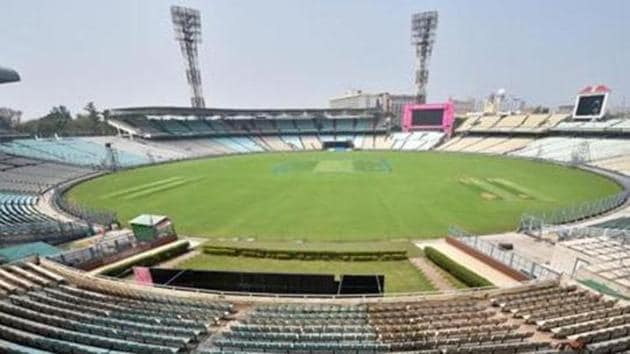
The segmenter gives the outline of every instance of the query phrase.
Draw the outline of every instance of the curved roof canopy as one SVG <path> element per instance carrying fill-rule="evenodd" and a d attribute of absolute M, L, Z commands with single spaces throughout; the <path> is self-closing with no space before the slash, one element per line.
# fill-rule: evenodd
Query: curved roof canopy
<path fill-rule="evenodd" d="M 20 77 L 18 73 L 15 71 L 11 69 L 0 67 L 0 84 L 20 81 Z"/>

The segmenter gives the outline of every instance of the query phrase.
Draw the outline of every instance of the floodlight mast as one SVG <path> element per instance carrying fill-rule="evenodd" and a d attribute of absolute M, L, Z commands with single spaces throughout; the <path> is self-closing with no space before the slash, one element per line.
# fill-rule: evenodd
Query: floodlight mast
<path fill-rule="evenodd" d="M 201 108 L 205 107 L 205 102 L 203 96 L 201 78 L 198 61 L 198 50 L 197 46 L 201 41 L 201 28 L 200 13 L 198 10 L 179 6 L 172 6 L 171 9 L 172 20 L 175 33 L 175 39 L 179 42 L 182 54 L 185 60 L 187 81 L 190 86 L 192 95 L 191 101 L 192 107 Z"/>
<path fill-rule="evenodd" d="M 429 73 L 428 65 L 432 53 L 438 22 L 438 15 L 437 11 L 429 11 L 412 15 L 411 42 L 415 47 L 416 61 L 415 73 L 416 99 L 416 103 L 426 103 L 426 88 L 428 83 Z"/>

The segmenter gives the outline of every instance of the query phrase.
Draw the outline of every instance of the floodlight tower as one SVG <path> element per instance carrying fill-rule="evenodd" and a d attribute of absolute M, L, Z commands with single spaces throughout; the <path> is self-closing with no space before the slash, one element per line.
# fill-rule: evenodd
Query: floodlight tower
<path fill-rule="evenodd" d="M 171 9 L 172 20 L 174 28 L 176 40 L 179 42 L 182 54 L 184 57 L 186 68 L 186 76 L 192 92 L 191 102 L 193 107 L 204 108 L 205 104 L 202 91 L 201 77 L 198 62 L 198 51 L 197 46 L 201 41 L 201 29 L 200 12 L 194 9 L 177 6 L 172 6 Z"/>
<path fill-rule="evenodd" d="M 416 99 L 417 103 L 425 103 L 426 99 L 426 87 L 428 83 L 429 72 L 428 67 L 429 62 L 433 48 L 438 21 L 438 15 L 437 11 L 429 11 L 412 15 L 411 42 L 415 47 L 416 53 L 415 82 L 416 88 Z"/>

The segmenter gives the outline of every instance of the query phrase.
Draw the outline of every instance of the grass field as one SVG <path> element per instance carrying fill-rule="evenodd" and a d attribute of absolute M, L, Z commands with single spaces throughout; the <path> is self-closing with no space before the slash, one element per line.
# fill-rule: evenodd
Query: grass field
<path fill-rule="evenodd" d="M 179 234 L 223 238 L 252 238 L 258 240 L 348 241 L 371 240 L 414 239 L 444 236 L 449 225 L 457 225 L 473 233 L 487 233 L 514 229 L 521 214 L 526 211 L 545 211 L 612 194 L 620 190 L 616 184 L 600 176 L 575 169 L 532 161 L 464 154 L 382 152 L 313 152 L 246 155 L 180 162 L 120 172 L 81 184 L 69 191 L 69 198 L 91 206 L 114 209 L 124 222 L 142 213 L 164 214 L 173 218 Z"/>

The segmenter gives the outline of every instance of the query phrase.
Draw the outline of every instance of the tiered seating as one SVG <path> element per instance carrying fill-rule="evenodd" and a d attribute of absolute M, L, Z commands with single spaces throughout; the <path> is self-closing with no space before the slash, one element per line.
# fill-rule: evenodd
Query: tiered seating
<path fill-rule="evenodd" d="M 391 137 L 384 135 L 376 135 L 374 141 L 374 149 L 383 150 L 388 150 L 392 148 L 392 143 L 393 145 L 394 141 Z"/>
<path fill-rule="evenodd" d="M 550 331 L 553 337 L 566 340 L 566 346 L 576 349 L 585 350 L 591 353 L 613 353 L 622 351 L 630 348 L 630 305 L 616 306 L 615 300 L 608 300 L 584 290 L 579 290 L 575 286 L 569 287 L 550 286 L 545 288 L 537 288 L 512 294 L 498 296 L 491 300 L 494 305 L 500 307 L 502 311 L 511 313 L 514 317 L 523 318 L 529 323 L 535 324 L 540 331 Z"/>
<path fill-rule="evenodd" d="M 630 155 L 626 155 L 620 156 L 600 160 L 593 163 L 596 166 L 607 169 L 623 173 L 623 174 L 630 175 Z"/>
<path fill-rule="evenodd" d="M 495 124 L 494 129 L 501 131 L 509 131 L 519 127 L 523 124 L 527 117 L 527 115 L 523 115 L 519 114 L 520 115 L 509 115 L 502 118 Z"/>
<path fill-rule="evenodd" d="M 374 331 L 368 324 L 367 306 L 361 305 L 258 305 L 249 313 L 249 317 L 231 325 L 230 330 L 214 340 L 213 344 L 220 349 L 241 352 L 270 351 L 369 351 L 382 350 L 388 348 L 377 341 Z"/>
<path fill-rule="evenodd" d="M 485 152 L 486 149 L 490 149 L 498 145 L 505 143 L 509 139 L 502 137 L 487 137 L 477 142 L 477 143 L 465 146 L 461 151 L 470 152 Z"/>
<path fill-rule="evenodd" d="M 456 130 L 457 133 L 473 132 L 485 132 L 489 131 L 500 132 L 525 132 L 538 133 L 546 131 L 554 127 L 560 122 L 564 120 L 567 116 L 566 114 L 532 114 L 526 115 L 522 114 L 502 116 L 497 115 L 477 117 L 479 116 L 467 118 Z"/>
<path fill-rule="evenodd" d="M 464 137 L 459 139 L 454 139 L 448 143 L 440 146 L 438 150 L 449 151 L 465 151 L 469 147 L 480 142 L 486 138 L 482 137 Z"/>
<path fill-rule="evenodd" d="M 190 156 L 198 156 L 194 151 L 189 154 L 189 149 L 183 146 L 183 142 L 189 143 L 190 142 L 194 143 L 197 140 L 176 140 L 170 141 L 166 144 L 160 141 L 150 141 L 139 139 L 132 140 L 125 138 L 114 136 L 101 136 L 97 137 L 86 137 L 80 139 L 102 146 L 110 142 L 112 147 L 118 151 L 122 151 L 126 153 L 138 156 L 144 156 L 149 162 L 159 162 L 180 159 Z M 204 124 L 197 120 L 195 124 Z"/>
<path fill-rule="evenodd" d="M 321 142 L 317 136 L 315 135 L 301 135 L 300 137 L 302 141 L 304 148 L 308 150 L 321 150 L 322 146 Z"/>
<path fill-rule="evenodd" d="M 627 121 L 624 119 L 608 119 L 610 120 L 594 121 L 563 121 L 556 126 L 551 130 L 560 131 L 574 131 L 578 132 L 583 131 L 616 131 L 623 130 L 623 125 Z"/>
<path fill-rule="evenodd" d="M 497 144 L 490 146 L 478 151 L 482 153 L 497 154 L 504 154 L 518 150 L 524 148 L 528 144 L 534 139 L 528 138 L 508 138 Z"/>
<path fill-rule="evenodd" d="M 576 158 L 585 159 L 583 162 L 595 161 L 612 157 L 626 155 L 630 153 L 630 141 L 625 139 L 612 139 L 578 138 L 550 137 L 535 140 L 522 149 L 513 153 L 514 155 L 526 157 L 531 157 L 568 162 L 574 161 Z"/>
<path fill-rule="evenodd" d="M 223 145 L 225 149 L 231 153 L 246 153 L 250 152 L 248 148 L 244 146 L 239 143 L 233 138 L 226 137 L 224 138 L 213 138 L 212 141 L 219 144 Z"/>
<path fill-rule="evenodd" d="M 521 125 L 520 128 L 524 130 L 534 129 L 540 127 L 543 123 L 549 119 L 550 115 L 548 114 L 531 114 L 526 117 L 526 118 Z"/>
<path fill-rule="evenodd" d="M 36 209 L 38 197 L 34 195 L 20 194 L 4 192 L 0 192 L 0 225 L 4 225 L 8 226 L 16 224 L 48 221 L 52 219 Z"/>
<path fill-rule="evenodd" d="M 0 269 L 0 288 L 3 294 L 10 294 L 0 301 L 0 348 L 19 348 L 27 353 L 49 352 L 68 353 L 120 353 L 125 352 L 148 353 L 168 353 L 187 352 L 212 331 L 212 326 L 220 321 L 232 311 L 232 306 L 224 302 L 188 300 L 171 298 L 166 301 L 149 297 L 143 297 L 142 292 L 136 292 L 136 297 L 113 295 L 106 292 L 92 289 L 81 289 L 67 283 L 66 279 L 55 272 L 32 263 L 22 263 Z"/>
<path fill-rule="evenodd" d="M 104 145 L 98 145 L 88 141 L 78 138 L 65 138 L 63 139 L 20 139 L 0 144 L 0 149 L 8 153 L 35 158 L 57 161 L 84 166 L 101 166 L 107 163 L 107 151 Z M 118 160 L 121 166 L 133 166 L 148 163 L 148 159 L 143 156 L 134 155 L 124 151 L 118 151 Z"/>
<path fill-rule="evenodd" d="M 10 246 L 25 243 L 42 241 L 54 245 L 76 240 L 76 239 L 91 235 L 91 230 L 85 225 L 69 222 L 62 222 L 55 220 L 47 220 L 45 221 L 40 221 L 17 223 L 11 224 L 10 226 L 0 227 L 0 247 Z"/>
<path fill-rule="evenodd" d="M 619 239 L 608 236 L 599 236 L 597 237 L 588 237 L 575 239 L 563 242 L 563 245 L 593 258 L 599 259 L 601 261 L 609 261 L 629 259 L 630 257 L 630 245 L 622 239 Z M 610 227 L 614 224 L 602 224 L 601 227 Z"/>
<path fill-rule="evenodd" d="M 49 162 L 15 157 L 11 157 L 1 161 L 5 167 L 3 171 L 0 171 L 0 190 L 21 192 L 28 193 L 40 193 L 60 183 L 93 173 L 95 172 L 89 169 Z"/>
<path fill-rule="evenodd" d="M 461 132 L 466 132 L 470 130 L 476 123 L 480 118 L 479 116 L 473 116 L 475 117 L 470 117 L 465 119 L 459 126 L 456 130 L 456 132 L 460 133 Z"/>
<path fill-rule="evenodd" d="M 279 137 L 275 136 L 265 136 L 261 138 L 265 141 L 265 142 L 267 146 L 269 146 L 271 151 L 290 151 L 293 149 Z"/>
<path fill-rule="evenodd" d="M 505 318 L 496 318 L 493 312 L 485 310 L 485 304 L 472 300 L 455 300 L 451 301 L 429 301 L 414 303 L 373 304 L 353 305 L 262 305 L 255 307 L 248 317 L 231 326 L 229 331 L 214 340 L 213 344 L 222 352 L 255 352 L 259 351 L 302 352 L 320 351 L 335 352 L 374 352 L 435 350 L 448 348 L 454 352 L 498 353 L 507 350 L 514 352 L 550 348 L 546 342 L 529 342 L 532 332 L 519 332 L 517 324 L 507 324 Z"/>
<path fill-rule="evenodd" d="M 246 152 L 261 152 L 265 150 L 248 137 L 235 137 L 230 139 L 234 140 L 237 144 L 238 144 L 246 149 Z"/>
<path fill-rule="evenodd" d="M 408 151 L 422 151 L 429 150 L 436 146 L 444 137 L 444 133 L 440 132 L 412 132 L 405 140 L 400 149 Z"/>
<path fill-rule="evenodd" d="M 568 114 L 553 114 L 540 126 L 546 128 L 550 128 L 554 127 L 560 123 L 568 118 Z"/>
<path fill-rule="evenodd" d="M 201 353 L 380 353 L 384 352 L 497 354 L 516 353 L 566 353 L 572 348 L 591 353 L 615 353 L 628 349 L 630 329 L 630 305 L 611 300 L 575 285 L 563 285 L 550 281 L 529 284 L 510 289 L 482 290 L 470 293 L 430 295 L 420 297 L 337 300 L 294 299 L 282 304 L 278 298 L 240 298 L 235 306 L 225 302 L 224 297 L 210 294 L 141 286 L 136 284 L 93 276 L 42 259 L 40 265 L 24 261 L 0 268 L 0 349 L 36 353 L 40 351 L 70 353 L 117 353 L 121 352 L 166 353 L 184 352 Z"/>
<path fill-rule="evenodd" d="M 401 150 L 403 145 L 405 144 L 407 140 L 411 135 L 411 133 L 394 133 L 390 136 L 393 141 L 391 148 L 391 149 L 396 150 Z"/>
<path fill-rule="evenodd" d="M 500 121 L 501 117 L 500 115 L 494 115 L 492 116 L 484 116 L 480 117 L 470 129 L 470 131 L 485 131 L 495 126 L 496 123 Z"/>
<path fill-rule="evenodd" d="M 285 135 L 281 136 L 281 138 L 286 144 L 290 146 L 292 150 L 303 150 L 304 148 L 301 141 L 299 136 L 294 135 L 290 136 Z"/>
<path fill-rule="evenodd" d="M 495 316 L 494 312 L 486 310 L 486 305 L 482 302 L 464 299 L 446 301 L 426 301 L 414 303 L 401 303 L 373 305 L 369 306 L 370 322 L 375 328 L 380 340 L 389 344 L 391 349 L 397 351 L 426 350 L 450 348 L 454 351 L 471 350 L 475 348 L 489 352 L 500 351 L 512 347 L 513 352 L 549 348 L 547 343 L 530 342 L 528 338 L 532 336 L 533 332 L 518 332 L 518 324 L 508 324 L 505 318 Z"/>
<path fill-rule="evenodd" d="M 630 230 L 630 217 L 620 217 L 618 218 L 610 219 L 592 226 L 602 228 L 607 228 L 621 230 Z"/>

